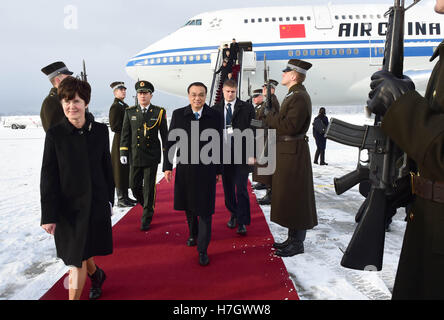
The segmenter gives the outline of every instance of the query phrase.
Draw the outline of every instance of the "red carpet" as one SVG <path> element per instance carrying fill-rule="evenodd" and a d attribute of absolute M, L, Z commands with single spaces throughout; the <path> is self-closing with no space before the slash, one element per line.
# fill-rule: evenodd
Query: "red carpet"
<path fill-rule="evenodd" d="M 157 186 L 156 210 L 150 230 L 146 232 L 139 231 L 142 209 L 140 205 L 134 208 L 113 227 L 114 252 L 111 256 L 96 257 L 96 262 L 108 275 L 103 287 L 102 300 L 271 300 L 298 299 L 297 293 L 281 259 L 273 255 L 272 247 L 273 239 L 263 214 L 250 187 L 250 194 L 252 221 L 245 238 L 236 234 L 236 229 L 229 229 L 226 225 L 230 213 L 225 209 L 222 183 L 218 183 L 216 205 L 216 211 L 213 217 L 212 239 L 208 251 L 210 265 L 203 267 L 199 265 L 196 247 L 187 247 L 188 230 L 184 212 L 173 211 L 173 183 L 167 184 L 163 179 Z M 40 299 L 47 300 L 68 299 L 68 293 L 63 284 L 66 274 Z M 88 279 L 81 299 L 87 299 L 91 281 Z"/>

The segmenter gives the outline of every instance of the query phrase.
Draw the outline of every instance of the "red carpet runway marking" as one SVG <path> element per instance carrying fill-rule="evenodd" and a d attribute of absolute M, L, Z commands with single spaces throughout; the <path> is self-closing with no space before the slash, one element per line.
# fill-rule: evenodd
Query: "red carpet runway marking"
<path fill-rule="evenodd" d="M 199 265 L 196 247 L 187 247 L 188 229 L 184 212 L 173 211 L 174 183 L 169 184 L 163 179 L 157 186 L 155 214 L 149 231 L 145 232 L 139 231 L 142 208 L 138 205 L 129 211 L 113 228 L 114 254 L 103 257 L 96 257 L 96 263 L 106 272 L 107 278 L 103 286 L 102 300 L 108 300 L 297 300 L 298 296 L 281 258 L 274 256 L 272 248 L 273 239 L 264 216 L 257 202 L 254 194 L 249 185 L 252 221 L 246 236 L 241 236 L 236 233 L 236 229 L 229 229 L 226 225 L 230 215 L 224 204 L 223 188 L 221 181 L 217 187 L 216 209 L 213 219 L 212 237 L 208 252 L 210 264 L 204 267 Z M 64 287 L 65 274 L 41 299 L 46 300 L 68 300 L 68 290 Z M 88 279 L 81 299 L 88 299 L 90 280 Z"/>

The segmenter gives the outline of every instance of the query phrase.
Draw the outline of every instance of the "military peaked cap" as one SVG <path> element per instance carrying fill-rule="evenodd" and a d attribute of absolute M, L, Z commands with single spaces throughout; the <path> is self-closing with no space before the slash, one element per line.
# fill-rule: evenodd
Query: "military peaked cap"
<path fill-rule="evenodd" d="M 302 60 L 296 59 L 292 59 L 288 61 L 287 66 L 283 71 L 283 72 L 296 71 L 302 74 L 306 74 L 308 70 L 312 67 L 312 64 L 308 62 Z"/>
<path fill-rule="evenodd" d="M 262 89 L 257 89 L 253 91 L 253 97 L 258 97 L 256 96 L 262 95 Z"/>
<path fill-rule="evenodd" d="M 269 81 L 272 87 L 275 88 L 276 88 L 277 85 L 278 87 L 279 82 L 275 80 L 271 79 Z M 267 86 L 267 84 L 266 82 L 263 86 L 263 87 Z"/>
<path fill-rule="evenodd" d="M 110 87 L 111 87 L 113 91 L 120 88 L 128 89 L 125 86 L 124 82 L 119 82 L 117 81 L 112 83 L 111 82 Z"/>
<path fill-rule="evenodd" d="M 46 75 L 47 75 L 50 80 L 60 74 L 71 75 L 74 73 L 70 71 L 69 70 L 63 62 L 59 61 L 51 64 L 41 69 L 42 72 Z"/>
<path fill-rule="evenodd" d="M 143 80 L 142 81 L 138 81 L 135 85 L 135 88 L 137 92 L 148 92 L 153 93 L 154 91 L 154 87 L 150 82 Z"/>

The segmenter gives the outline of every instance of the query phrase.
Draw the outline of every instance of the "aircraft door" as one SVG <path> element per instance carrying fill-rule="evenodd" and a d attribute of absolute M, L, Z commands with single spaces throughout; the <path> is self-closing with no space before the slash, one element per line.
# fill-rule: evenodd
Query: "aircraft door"
<path fill-rule="evenodd" d="M 318 29 L 332 29 L 333 27 L 330 10 L 328 6 L 313 6 L 314 17 L 315 21 L 315 27 Z"/>

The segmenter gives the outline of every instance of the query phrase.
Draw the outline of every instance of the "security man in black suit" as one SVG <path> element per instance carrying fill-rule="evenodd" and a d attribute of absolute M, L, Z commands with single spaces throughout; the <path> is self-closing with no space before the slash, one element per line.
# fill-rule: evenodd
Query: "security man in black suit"
<path fill-rule="evenodd" d="M 141 230 L 145 231 L 149 229 L 154 213 L 156 176 L 158 165 L 161 160 L 161 154 L 165 147 L 168 133 L 166 113 L 165 109 L 151 104 L 150 102 L 154 91 L 154 87 L 149 81 L 138 81 L 135 86 L 139 105 L 130 107 L 125 110 L 123 125 L 121 135 L 120 148 L 121 164 L 128 164 L 129 151 L 131 150 L 130 172 L 131 180 L 131 189 L 138 202 L 143 205 L 143 213 L 141 226 Z M 162 143 L 162 147 L 158 136 L 160 132 Z"/>
<path fill-rule="evenodd" d="M 42 72 L 46 75 L 53 86 L 50 91 L 48 95 L 45 99 L 42 104 L 40 115 L 42 125 L 45 132 L 51 127 L 56 124 L 63 120 L 65 116 L 62 106 L 58 98 L 57 92 L 60 82 L 67 77 L 73 74 L 66 66 L 63 62 L 59 61 L 51 64 L 41 69 Z"/>
<path fill-rule="evenodd" d="M 219 111 L 224 118 L 224 145 L 231 147 L 228 150 L 224 148 L 224 152 L 228 151 L 231 157 L 227 158 L 224 153 L 224 170 L 222 176 L 225 198 L 225 204 L 227 208 L 231 213 L 231 217 L 227 225 L 230 228 L 234 228 L 238 225 L 237 233 L 241 235 L 246 235 L 247 231 L 245 226 L 250 224 L 251 220 L 250 213 L 250 204 L 247 186 L 249 173 L 253 171 L 251 166 L 248 165 L 248 158 L 254 155 L 246 155 L 247 149 L 245 140 L 240 146 L 234 145 L 234 136 L 237 134 L 232 131 L 236 129 L 243 131 L 250 128 L 251 120 L 255 118 L 255 111 L 252 105 L 236 98 L 237 88 L 237 83 L 233 80 L 224 81 L 223 90 L 224 99 L 212 107 Z M 235 163 L 235 154 L 242 154 L 242 159 L 241 163 Z M 227 143 L 231 140 L 231 146 Z"/>

